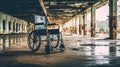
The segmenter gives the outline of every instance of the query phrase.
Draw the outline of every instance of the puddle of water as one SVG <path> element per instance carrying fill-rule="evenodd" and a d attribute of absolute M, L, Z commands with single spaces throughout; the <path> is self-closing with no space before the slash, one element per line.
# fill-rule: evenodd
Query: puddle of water
<path fill-rule="evenodd" d="M 79 46 L 80 42 L 73 42 L 71 43 L 70 43 L 69 47 L 76 48 L 81 47 Z"/>
<path fill-rule="evenodd" d="M 117 41 L 116 45 L 120 45 L 120 41 Z"/>
<path fill-rule="evenodd" d="M 0 38 L 0 51 L 3 50 L 2 38 L 1 40 Z"/>
<path fill-rule="evenodd" d="M 8 41 L 7 39 L 5 44 L 7 49 L 9 46 L 9 40 Z"/>
<path fill-rule="evenodd" d="M 86 55 L 89 56 L 87 55 L 98 56 L 120 56 L 120 46 L 117 45 L 120 45 L 120 41 L 116 40 L 118 41 L 114 40 L 103 40 L 105 39 L 98 40 L 94 38 L 88 38 L 90 37 L 86 38 L 82 38 L 77 40 L 78 39 L 70 41 L 69 48 L 70 48 L 75 51 L 79 51 L 78 54 L 79 55 Z M 102 62 L 101 63 L 102 65 Z"/>
<path fill-rule="evenodd" d="M 120 46 L 106 46 L 102 45 L 100 46 L 92 45 L 94 46 L 90 45 L 84 46 L 80 45 L 80 42 L 74 42 L 76 43 L 72 43 L 70 46 L 71 50 L 78 51 L 80 52 L 77 54 L 82 55 L 90 55 L 103 56 L 114 56 L 112 55 L 116 56 L 120 56 Z"/>
<path fill-rule="evenodd" d="M 102 42 L 97 41 L 93 44 L 102 45 L 109 45 L 109 42 L 102 41 Z"/>
<path fill-rule="evenodd" d="M 87 55 L 87 56 L 91 55 L 94 56 L 92 55 L 100 56 L 105 55 L 103 56 L 109 55 L 109 47 L 99 46 L 86 46 L 82 47 L 82 49 L 77 50 L 81 52 L 78 54 L 83 55 Z"/>
<path fill-rule="evenodd" d="M 110 60 L 109 58 L 104 58 L 104 56 L 96 56 L 95 59 L 96 64 L 102 65 L 103 64 L 109 64 Z"/>
<path fill-rule="evenodd" d="M 95 46 L 94 51 L 95 55 L 109 55 L 109 47 L 107 46 Z"/>
<path fill-rule="evenodd" d="M 3 47 L 1 43 L 0 45 L 0 51 L 4 50 L 3 49 Z"/>
<path fill-rule="evenodd" d="M 120 46 L 117 46 L 116 49 L 116 56 L 120 56 Z"/>

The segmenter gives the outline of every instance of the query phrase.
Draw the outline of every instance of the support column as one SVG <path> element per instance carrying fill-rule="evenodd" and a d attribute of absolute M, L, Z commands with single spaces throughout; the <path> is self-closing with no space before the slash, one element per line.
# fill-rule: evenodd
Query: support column
<path fill-rule="evenodd" d="M 15 35 L 14 37 L 15 29 L 15 21 L 13 21 L 13 26 L 12 30 L 13 28 L 12 37 L 13 40 L 12 45 L 16 44 L 15 43 Z"/>
<path fill-rule="evenodd" d="M 27 33 L 30 33 L 30 22 L 28 22 L 27 27 Z"/>
<path fill-rule="evenodd" d="M 10 47 L 13 43 L 13 33 L 12 35 L 13 31 L 13 24 L 14 22 L 11 17 L 11 28 L 10 37 L 11 43 Z"/>
<path fill-rule="evenodd" d="M 22 34 L 24 31 L 24 25 L 23 27 L 24 24 L 22 22 Z"/>
<path fill-rule="evenodd" d="M 70 34 L 72 34 L 72 28 L 73 30 L 72 25 L 72 19 L 70 22 Z"/>
<path fill-rule="evenodd" d="M 74 22 L 72 17 L 72 34 L 74 34 Z"/>
<path fill-rule="evenodd" d="M 22 33 L 22 22 L 20 25 L 20 33 Z"/>
<path fill-rule="evenodd" d="M 86 31 L 87 27 L 87 12 L 84 12 L 83 15 L 83 34 L 86 35 L 87 35 L 87 29 Z"/>
<path fill-rule="evenodd" d="M 109 35 L 110 39 L 117 39 L 117 1 L 119 0 L 109 0 Z"/>
<path fill-rule="evenodd" d="M 9 33 L 13 33 L 13 21 L 11 21 L 11 32 Z"/>
<path fill-rule="evenodd" d="M 79 35 L 82 35 L 82 15 L 80 13 L 79 18 Z"/>
<path fill-rule="evenodd" d="M 73 34 L 75 34 L 75 18 L 72 19 L 73 23 Z"/>
<path fill-rule="evenodd" d="M 95 13 L 96 15 L 95 10 L 95 6 L 91 6 L 91 37 L 95 37 L 96 34 L 95 27 L 96 29 L 96 25 L 95 16 L 96 18 Z"/>
<path fill-rule="evenodd" d="M 77 15 L 75 18 L 75 28 L 74 26 L 75 30 L 75 34 L 77 34 L 77 24 L 76 26 L 77 22 Z"/>
<path fill-rule="evenodd" d="M 27 32 L 27 24 L 25 22 L 24 31 L 26 34 Z"/>

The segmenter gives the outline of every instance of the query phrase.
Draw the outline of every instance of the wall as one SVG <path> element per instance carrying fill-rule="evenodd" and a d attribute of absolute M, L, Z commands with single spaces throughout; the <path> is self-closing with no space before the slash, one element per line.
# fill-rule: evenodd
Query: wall
<path fill-rule="evenodd" d="M 28 26 L 28 22 L 17 18 L 4 13 L 0 12 L 0 34 L 4 34 L 17 33 L 27 33 L 28 31 L 27 32 L 28 29 L 26 28 L 30 28 L 26 26 Z M 31 22 L 29 26 L 32 27 L 33 27 L 33 25 Z M 4 26 L 5 24 L 5 28 Z"/>

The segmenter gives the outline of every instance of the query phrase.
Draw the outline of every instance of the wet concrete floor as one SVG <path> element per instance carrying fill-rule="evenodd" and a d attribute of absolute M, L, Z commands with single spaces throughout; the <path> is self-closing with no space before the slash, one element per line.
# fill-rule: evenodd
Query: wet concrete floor
<path fill-rule="evenodd" d="M 22 42 L 19 44 L 13 44 L 15 45 L 11 47 L 6 49 L 5 50 L 4 52 L 0 53 L 0 67 L 119 67 L 120 65 L 120 40 L 119 38 L 115 40 L 105 39 L 106 37 L 107 39 L 107 35 L 100 34 L 93 38 L 88 36 L 84 36 L 68 35 L 64 35 L 63 37 L 66 48 L 67 49 L 63 52 L 58 51 L 60 50 L 54 51 L 53 50 L 50 54 L 46 54 L 44 51 L 44 46 L 46 45 L 42 45 L 39 51 L 33 54 L 28 47 L 26 42 Z"/>

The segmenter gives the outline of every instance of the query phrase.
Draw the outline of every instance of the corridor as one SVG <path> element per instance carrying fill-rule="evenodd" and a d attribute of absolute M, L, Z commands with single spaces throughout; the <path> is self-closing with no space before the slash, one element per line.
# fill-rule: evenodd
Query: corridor
<path fill-rule="evenodd" d="M 119 67 L 120 65 L 120 9 L 119 11 L 120 5 L 120 0 L 1 0 L 0 3 L 0 67 Z"/>
<path fill-rule="evenodd" d="M 105 34 L 98 34 L 97 37 L 84 36 L 72 35 L 67 34 L 63 34 L 64 43 L 66 47 L 66 50 L 62 52 L 59 50 L 53 51 L 49 54 L 46 54 L 44 50 L 45 46 L 43 43 L 40 48 L 36 53 L 32 53 L 30 49 L 28 48 L 27 41 L 27 36 L 26 34 L 23 38 L 22 36 L 21 39 L 22 41 L 20 43 L 16 43 L 9 45 L 12 47 L 6 49 L 6 50 L 0 54 L 0 67 L 118 67 L 120 65 L 119 61 L 120 63 L 120 40 L 119 38 L 115 40 L 107 39 L 105 39 L 109 36 Z"/>

